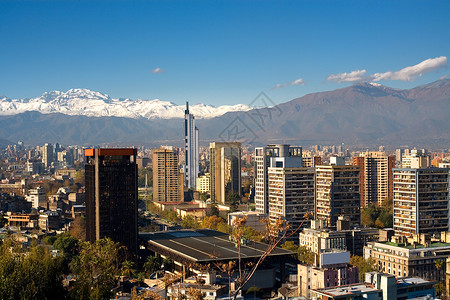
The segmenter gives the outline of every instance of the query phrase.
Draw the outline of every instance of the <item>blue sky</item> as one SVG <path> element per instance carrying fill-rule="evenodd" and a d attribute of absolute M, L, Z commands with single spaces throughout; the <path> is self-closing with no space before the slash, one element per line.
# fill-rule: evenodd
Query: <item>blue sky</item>
<path fill-rule="evenodd" d="M 158 98 L 182 104 L 188 99 L 192 104 L 201 102 L 215 105 L 249 103 L 263 90 L 278 104 L 309 93 L 345 87 L 359 80 L 373 81 L 396 88 L 408 88 L 434 81 L 449 73 L 447 59 L 450 55 L 450 1 L 243 1 L 184 1 L 17 1 L 0 1 L 0 94 L 12 98 L 35 97 L 46 91 L 57 90 L 65 91 L 71 88 L 85 88 L 109 94 L 113 98 L 122 97 L 148 99 Z"/>

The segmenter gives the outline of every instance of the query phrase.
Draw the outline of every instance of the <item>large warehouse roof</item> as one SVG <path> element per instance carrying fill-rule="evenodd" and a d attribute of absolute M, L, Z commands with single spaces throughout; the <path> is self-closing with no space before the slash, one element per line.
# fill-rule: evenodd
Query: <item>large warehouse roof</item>
<path fill-rule="evenodd" d="M 197 263 L 205 263 L 213 261 L 233 260 L 238 259 L 238 250 L 235 243 L 229 239 L 229 235 L 217 231 L 206 229 L 201 229 L 197 230 L 185 230 L 169 231 L 150 233 L 141 233 L 140 237 L 148 242 L 149 247 L 152 251 L 170 253 L 178 257 L 182 257 L 189 261 Z M 241 258 L 246 259 L 259 258 L 269 246 L 263 243 L 249 241 L 241 246 Z M 294 254 L 293 252 L 276 247 L 270 255 L 271 257 L 278 256 L 288 256 Z"/>

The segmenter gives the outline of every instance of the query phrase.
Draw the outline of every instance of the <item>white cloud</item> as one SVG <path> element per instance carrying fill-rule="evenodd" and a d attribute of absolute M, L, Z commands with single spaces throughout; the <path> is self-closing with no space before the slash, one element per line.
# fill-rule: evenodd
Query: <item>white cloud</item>
<path fill-rule="evenodd" d="M 164 70 L 158 67 L 158 68 L 153 69 L 152 72 L 153 74 L 157 74 L 165 72 L 164 71 Z"/>
<path fill-rule="evenodd" d="M 354 82 L 361 81 L 363 80 L 366 73 L 365 69 L 361 70 L 356 70 L 349 73 L 342 73 L 329 75 L 327 78 L 328 81 L 334 81 L 339 83 L 346 82 Z"/>
<path fill-rule="evenodd" d="M 299 85 L 304 86 L 305 84 L 304 80 L 301 78 L 299 78 L 295 80 L 294 81 L 283 84 L 277 84 L 272 88 L 275 89 L 282 88 L 295 85 Z"/>
<path fill-rule="evenodd" d="M 446 66 L 448 62 L 447 57 L 441 56 L 442 57 L 431 58 L 423 61 L 416 65 L 407 67 L 402 69 L 398 71 L 393 71 L 395 72 L 390 71 L 383 73 L 376 73 L 371 76 L 373 81 L 388 80 L 412 81 L 426 73 L 431 71 L 440 69 Z"/>

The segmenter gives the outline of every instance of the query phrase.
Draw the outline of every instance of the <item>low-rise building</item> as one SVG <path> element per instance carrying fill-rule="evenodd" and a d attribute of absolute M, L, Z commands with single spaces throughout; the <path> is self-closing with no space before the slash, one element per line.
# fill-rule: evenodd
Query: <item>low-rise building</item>
<path fill-rule="evenodd" d="M 436 296 L 436 292 L 433 286 L 438 282 L 425 280 L 417 277 L 411 277 L 397 278 L 393 275 L 386 274 L 375 272 L 369 272 L 365 274 L 365 282 L 371 284 L 375 287 L 383 291 L 383 300 L 396 299 L 402 300 L 405 299 L 410 299 L 427 296 L 432 299 Z"/>
<path fill-rule="evenodd" d="M 382 230 L 374 228 L 356 228 L 350 229 L 349 227 L 339 226 L 338 230 L 334 230 L 329 228 L 325 228 L 321 221 L 322 220 L 313 220 L 311 223 L 311 228 L 305 228 L 299 235 L 299 244 L 306 247 L 318 256 L 321 251 L 327 249 L 339 249 L 348 251 L 353 255 L 363 256 L 363 248 L 368 242 L 379 241 L 380 237 L 380 233 Z M 341 220 L 337 220 L 338 226 L 341 222 Z"/>
<path fill-rule="evenodd" d="M 351 285 L 338 286 L 336 287 L 311 290 L 313 298 L 326 300 L 337 299 L 345 299 L 352 300 L 357 299 L 380 300 L 390 300 L 395 299 L 399 300 L 414 299 L 435 299 L 436 292 L 433 285 L 437 283 L 436 281 L 430 281 L 415 277 L 401 278 L 397 279 L 392 275 L 374 272 L 368 272 L 365 277 L 365 282 Z"/>
<path fill-rule="evenodd" d="M 220 296 L 227 294 L 228 290 L 225 285 L 209 284 L 204 284 L 204 285 L 193 283 L 174 283 L 167 288 L 167 299 L 171 300 L 172 299 L 178 299 L 182 298 L 189 299 L 196 299 L 193 294 L 188 293 L 193 290 L 201 292 L 204 296 L 202 299 L 208 300 L 212 300 L 216 299 Z"/>
<path fill-rule="evenodd" d="M 352 284 L 359 282 L 358 275 L 358 268 L 354 266 L 349 265 L 350 261 L 350 254 L 348 251 L 344 251 L 328 249 L 327 251 L 323 251 L 320 255 L 319 263 L 316 261 L 315 265 L 306 265 L 298 264 L 298 271 L 297 279 L 298 283 L 298 295 L 307 297 L 308 299 L 311 295 L 311 290 L 331 287 L 343 285 Z"/>
<path fill-rule="evenodd" d="M 450 254 L 450 243 L 436 242 L 425 245 L 417 244 L 409 244 L 403 240 L 397 240 L 397 242 L 370 242 L 364 249 L 364 259 L 373 259 L 377 267 L 378 271 L 400 277 L 405 277 L 409 276 L 420 277 L 429 280 L 437 280 L 441 281 L 445 280 L 446 268 L 446 261 Z"/>
<path fill-rule="evenodd" d="M 38 227 L 38 215 L 32 214 L 7 214 L 8 224 L 8 226 L 13 226 L 24 229 L 34 229 Z"/>
<path fill-rule="evenodd" d="M 56 212 L 54 212 L 50 211 L 39 215 L 39 229 L 46 231 L 51 230 L 57 230 L 61 228 L 61 219 L 60 215 Z"/>
<path fill-rule="evenodd" d="M 40 203 L 45 202 L 46 198 L 46 194 L 44 190 L 40 187 L 35 188 L 37 189 L 30 189 L 25 197 L 27 201 L 31 203 L 32 207 L 38 209 L 40 204 Z"/>

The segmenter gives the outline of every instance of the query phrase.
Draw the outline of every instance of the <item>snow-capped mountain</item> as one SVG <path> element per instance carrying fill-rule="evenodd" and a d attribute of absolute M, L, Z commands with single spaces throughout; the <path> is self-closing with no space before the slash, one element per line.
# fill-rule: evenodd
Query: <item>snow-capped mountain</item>
<path fill-rule="evenodd" d="M 158 99 L 152 100 L 112 99 L 108 95 L 86 89 L 71 89 L 66 92 L 54 91 L 45 93 L 39 97 L 35 98 L 19 99 L 9 99 L 0 95 L 0 115 L 13 115 L 29 111 L 35 111 L 46 114 L 53 113 L 60 113 L 69 115 L 100 116 L 111 116 L 131 118 L 161 119 L 182 118 L 184 117 L 185 106 L 166 101 L 162 101 Z M 237 111 L 246 111 L 251 109 L 249 106 L 240 104 L 232 106 L 228 105 L 217 107 L 200 103 L 201 104 L 190 105 L 190 111 L 194 114 L 196 118 L 206 119 L 220 116 L 228 112 Z"/>

